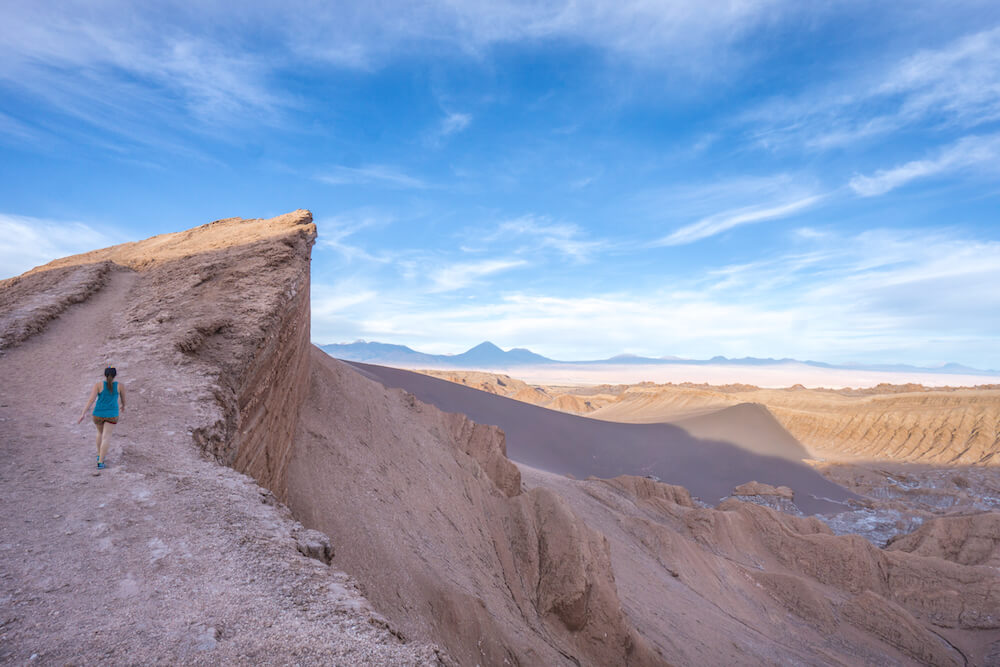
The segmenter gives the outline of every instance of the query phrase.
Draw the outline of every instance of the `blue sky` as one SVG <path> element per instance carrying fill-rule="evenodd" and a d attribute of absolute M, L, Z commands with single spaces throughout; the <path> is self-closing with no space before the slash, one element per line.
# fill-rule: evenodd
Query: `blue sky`
<path fill-rule="evenodd" d="M 994 2 L 810 3 L 761 0 L 722 2 L 500 2 L 240 3 L 134 3 L 99 1 L 0 4 L 0 276 L 13 275 L 57 256 L 185 228 L 223 217 L 267 217 L 301 207 L 312 209 L 320 230 L 313 263 L 313 340 L 320 343 L 365 339 L 407 344 L 428 352 L 457 352 L 486 339 L 564 359 L 598 358 L 624 352 L 660 356 L 772 356 L 840 362 L 958 363 L 1000 369 L 1000 5 Z"/>

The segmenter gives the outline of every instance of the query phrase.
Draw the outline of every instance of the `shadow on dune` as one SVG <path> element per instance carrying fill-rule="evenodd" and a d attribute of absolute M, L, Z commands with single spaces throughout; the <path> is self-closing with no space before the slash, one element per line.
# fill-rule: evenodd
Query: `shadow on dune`
<path fill-rule="evenodd" d="M 549 410 L 406 370 L 347 361 L 351 366 L 387 387 L 400 388 L 446 412 L 465 414 L 475 422 L 498 426 L 506 433 L 507 455 L 514 461 L 550 472 L 584 478 L 591 476 L 610 478 L 622 475 L 653 475 L 666 482 L 685 486 L 696 496 L 712 505 L 730 494 L 734 487 L 752 480 L 777 486 L 782 484 L 795 490 L 795 504 L 809 514 L 844 510 L 842 503 L 855 494 L 827 480 L 800 461 L 806 450 L 786 433 L 775 432 L 773 439 L 757 438 L 767 444 L 765 455 L 720 439 L 700 439 L 674 424 L 632 424 L 601 421 Z M 741 427 L 739 420 L 726 425 L 725 431 L 735 431 Z M 720 418 L 736 418 L 747 416 L 738 411 Z M 744 420 L 745 429 L 755 428 L 755 420 Z"/>

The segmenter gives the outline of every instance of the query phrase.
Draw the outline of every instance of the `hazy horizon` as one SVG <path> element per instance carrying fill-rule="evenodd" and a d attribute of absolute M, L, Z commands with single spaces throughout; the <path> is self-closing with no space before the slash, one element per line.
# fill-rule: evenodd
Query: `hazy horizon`
<path fill-rule="evenodd" d="M 1000 384 L 1000 372 L 992 369 L 968 369 L 937 370 L 931 367 L 907 367 L 903 364 L 880 364 L 886 368 L 874 368 L 859 364 L 823 366 L 809 365 L 819 360 L 775 359 L 761 359 L 749 364 L 741 364 L 739 359 L 710 360 L 676 359 L 670 362 L 652 363 L 631 362 L 615 363 L 614 357 L 604 360 L 576 360 L 551 358 L 547 361 L 506 363 L 494 361 L 473 360 L 457 365 L 451 363 L 335 354 L 327 347 L 340 344 L 320 345 L 331 356 L 347 360 L 418 371 L 473 371 L 502 374 L 530 383 L 544 385 L 619 385 L 652 382 L 659 384 L 679 384 L 688 383 L 713 385 L 746 384 L 766 388 L 784 388 L 800 385 L 810 388 L 844 389 L 873 387 L 882 384 L 898 385 L 919 384 L 928 387 L 969 387 Z M 440 358 L 461 357 L 472 349 L 457 353 L 434 355 Z M 419 354 L 427 353 L 409 348 Z M 478 348 L 490 342 L 485 340 Z"/>
<path fill-rule="evenodd" d="M 358 339 L 349 342 L 327 341 L 312 341 L 321 347 L 336 345 L 346 346 L 360 344 L 394 345 L 407 348 L 415 353 L 449 357 L 460 356 L 483 346 L 493 346 L 504 352 L 520 350 L 538 354 L 552 361 L 563 363 L 582 363 L 600 361 L 611 361 L 615 359 L 646 358 L 655 360 L 685 362 L 704 362 L 716 359 L 724 359 L 730 361 L 738 361 L 746 359 L 761 361 L 812 363 L 839 366 L 912 366 L 916 368 L 937 369 L 957 364 L 957 362 L 945 362 L 932 366 L 919 366 L 898 362 L 888 359 L 876 362 L 862 362 L 850 360 L 834 364 L 821 359 L 798 359 L 790 357 L 761 357 L 753 355 L 746 355 L 739 357 L 726 357 L 722 355 L 714 355 L 702 358 L 684 357 L 667 353 L 647 355 L 638 355 L 627 353 L 619 353 L 605 357 L 590 359 L 573 359 L 566 356 L 541 354 L 536 350 L 521 346 L 515 345 L 505 349 L 486 339 L 470 347 L 458 349 L 452 348 L 445 352 L 431 353 L 423 349 L 401 343 L 386 343 L 382 341 Z M 965 366 L 971 370 L 981 371 L 985 373 L 993 373 L 996 369 Z"/>
<path fill-rule="evenodd" d="M 319 231 L 312 264 L 312 325 L 314 341 L 369 339 L 440 353 L 488 341 L 553 357 L 596 360 L 619 354 L 791 358 L 816 361 L 1000 368 L 1000 7 L 986 2 L 815 5 L 773 0 L 710 5 L 692 2 L 393 3 L 353 7 L 245 2 L 236 21 L 228 5 L 112 2 L 95 5 L 42 2 L 4 6 L 0 16 L 0 278 L 61 256 L 183 229 L 224 217 L 268 217 L 298 208 L 312 209 Z"/>

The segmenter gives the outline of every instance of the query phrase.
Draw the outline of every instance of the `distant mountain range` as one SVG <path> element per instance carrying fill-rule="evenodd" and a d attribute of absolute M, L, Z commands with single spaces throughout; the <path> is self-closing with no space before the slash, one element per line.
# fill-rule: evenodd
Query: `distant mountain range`
<path fill-rule="evenodd" d="M 422 353 L 403 345 L 358 341 L 347 344 L 327 344 L 319 347 L 335 358 L 381 365 L 415 368 L 441 369 L 458 368 L 469 370 L 482 369 L 500 369 L 544 365 L 661 365 L 665 364 L 688 365 L 721 365 L 766 366 L 798 364 L 821 368 L 894 372 L 915 372 L 974 375 L 998 375 L 1000 371 L 976 369 L 955 363 L 934 367 L 921 367 L 903 364 L 832 364 L 814 361 L 801 361 L 789 358 L 780 359 L 747 357 L 732 359 L 722 356 L 716 356 L 706 360 L 687 359 L 670 356 L 655 358 L 626 354 L 600 360 L 572 361 L 553 360 L 523 348 L 515 348 L 505 351 L 491 342 L 484 342 L 461 354 L 447 355 Z"/>

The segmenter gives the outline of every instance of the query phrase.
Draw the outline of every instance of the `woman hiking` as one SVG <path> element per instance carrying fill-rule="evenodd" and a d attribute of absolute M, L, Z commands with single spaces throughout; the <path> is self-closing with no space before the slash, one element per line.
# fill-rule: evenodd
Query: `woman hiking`
<path fill-rule="evenodd" d="M 118 371 L 113 367 L 107 367 L 104 371 L 105 381 L 94 384 L 86 405 L 77 422 L 82 422 L 96 397 L 96 405 L 93 411 L 93 421 L 97 429 L 97 469 L 105 469 L 105 458 L 110 442 L 113 425 L 117 424 L 120 415 L 119 406 L 119 400 L 122 412 L 125 408 L 125 394 L 124 387 L 114 380 Z"/>

